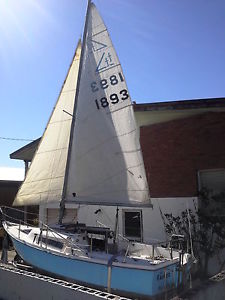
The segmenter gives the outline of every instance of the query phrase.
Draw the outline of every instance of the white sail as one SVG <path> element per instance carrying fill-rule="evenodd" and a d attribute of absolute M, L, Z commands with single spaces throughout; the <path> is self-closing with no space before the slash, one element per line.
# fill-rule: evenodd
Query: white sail
<path fill-rule="evenodd" d="M 54 109 L 48 123 L 41 141 L 32 162 L 24 182 L 18 192 L 13 204 L 17 206 L 37 204 L 45 202 L 57 202 L 61 201 L 63 189 L 66 165 L 68 153 L 70 135 L 72 118 L 68 113 L 72 113 L 73 111 L 79 65 L 81 49 L 81 43 L 79 42 L 65 81 Z"/>
<path fill-rule="evenodd" d="M 82 60 L 81 64 L 78 99 L 76 103 L 75 117 L 75 121 L 72 144 L 69 161 L 66 185 L 65 201 L 74 201 L 79 203 L 94 204 L 131 206 L 134 205 L 150 205 L 148 186 L 139 141 L 139 133 L 136 124 L 132 104 L 120 63 L 117 56 L 106 28 L 101 18 L 96 9 L 95 5 L 91 3 L 87 16 L 86 25 L 86 34 L 84 38 Z"/>

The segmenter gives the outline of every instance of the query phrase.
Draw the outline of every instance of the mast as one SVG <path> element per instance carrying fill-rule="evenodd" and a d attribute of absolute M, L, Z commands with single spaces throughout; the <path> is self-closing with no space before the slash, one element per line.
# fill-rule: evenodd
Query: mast
<path fill-rule="evenodd" d="M 77 105 L 79 93 L 80 84 L 81 74 L 83 63 L 84 51 L 86 44 L 87 28 L 89 13 L 91 4 L 91 0 L 88 0 L 88 3 L 86 13 L 84 29 L 82 42 L 81 53 L 81 57 L 79 65 L 78 77 L 77 82 L 77 87 L 75 97 L 72 121 L 70 133 L 69 147 L 65 173 L 64 185 L 63 188 L 62 199 L 60 203 L 59 222 L 61 225 L 64 214 L 65 208 L 65 200 L 66 188 L 68 180 L 68 173 L 71 155 L 71 148 L 73 139 L 73 135 L 75 123 L 75 119 L 77 107 Z"/>
<path fill-rule="evenodd" d="M 118 217 L 119 209 L 117 205 L 116 216 L 115 224 L 114 233 L 113 242 L 115 245 L 117 237 L 118 221 Z"/>

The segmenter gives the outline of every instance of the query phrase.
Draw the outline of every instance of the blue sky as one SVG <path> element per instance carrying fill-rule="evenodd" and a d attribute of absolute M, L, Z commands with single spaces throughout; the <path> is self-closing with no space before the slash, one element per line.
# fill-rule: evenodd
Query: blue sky
<path fill-rule="evenodd" d="M 94 0 L 95 3 L 107 26 L 121 62 L 131 96 L 137 103 L 219 97 L 225 97 L 225 0 Z M 7 137 L 27 139 L 35 139 L 42 135 L 52 109 L 55 103 L 75 49 L 78 40 L 82 33 L 86 8 L 86 0 L 0 0 L 0 96 L 1 106 L 0 129 L 0 137 Z M 23 163 L 15 161 L 9 159 L 9 154 L 27 143 L 0 139 L 0 167 L 23 167 Z"/>

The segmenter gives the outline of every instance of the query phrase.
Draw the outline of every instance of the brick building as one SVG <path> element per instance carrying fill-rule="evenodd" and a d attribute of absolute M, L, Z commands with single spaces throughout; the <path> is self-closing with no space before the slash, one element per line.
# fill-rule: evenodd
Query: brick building
<path fill-rule="evenodd" d="M 205 186 L 220 191 L 225 189 L 225 98 L 217 98 L 215 99 L 205 99 L 139 104 L 134 104 L 135 114 L 140 130 L 140 138 L 153 207 L 154 208 L 136 209 L 124 208 L 120 210 L 119 227 L 122 234 L 127 236 L 126 225 L 131 225 L 133 217 L 136 216 L 139 224 L 135 223 L 136 229 L 134 239 L 144 241 L 166 238 L 161 213 L 171 213 L 177 215 L 188 207 L 192 208 L 198 203 L 198 190 Z M 94 224 L 98 221 L 114 228 L 114 223 L 115 208 L 94 206 L 83 209 L 71 204 L 67 208 L 68 212 L 67 217 L 89 224 Z M 25 160 L 27 166 L 39 141 L 38 140 L 11 154 L 11 158 Z M 50 205 L 46 207 L 40 207 L 40 218 L 49 223 L 58 219 L 58 210 L 56 206 Z"/>
<path fill-rule="evenodd" d="M 164 121 L 157 123 L 141 126 L 140 131 L 141 144 L 150 187 L 152 197 L 162 198 L 169 197 L 186 197 L 197 196 L 201 183 L 201 175 L 204 171 L 207 172 L 222 174 L 225 167 L 225 103 L 224 99 L 211 99 L 207 100 L 198 100 L 192 101 L 165 103 L 137 105 L 136 112 L 149 112 L 149 118 L 156 110 L 164 115 Z M 182 117 L 178 117 L 179 112 L 187 111 Z M 167 121 L 168 115 L 171 115 L 171 119 Z"/>

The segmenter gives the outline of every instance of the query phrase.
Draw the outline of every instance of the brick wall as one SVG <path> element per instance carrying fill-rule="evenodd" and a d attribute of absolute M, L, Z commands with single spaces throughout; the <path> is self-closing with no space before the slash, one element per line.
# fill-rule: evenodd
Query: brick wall
<path fill-rule="evenodd" d="M 150 193 L 152 197 L 177 197 L 196 196 L 197 192 L 197 171 L 205 169 L 225 168 L 225 112 L 209 112 L 191 117 L 148 126 L 141 127 L 141 143 L 146 170 L 150 188 Z"/>
<path fill-rule="evenodd" d="M 20 181 L 14 181 L 4 180 L 0 180 L 0 206 L 12 206 L 13 201 L 18 190 L 22 182 Z"/>

